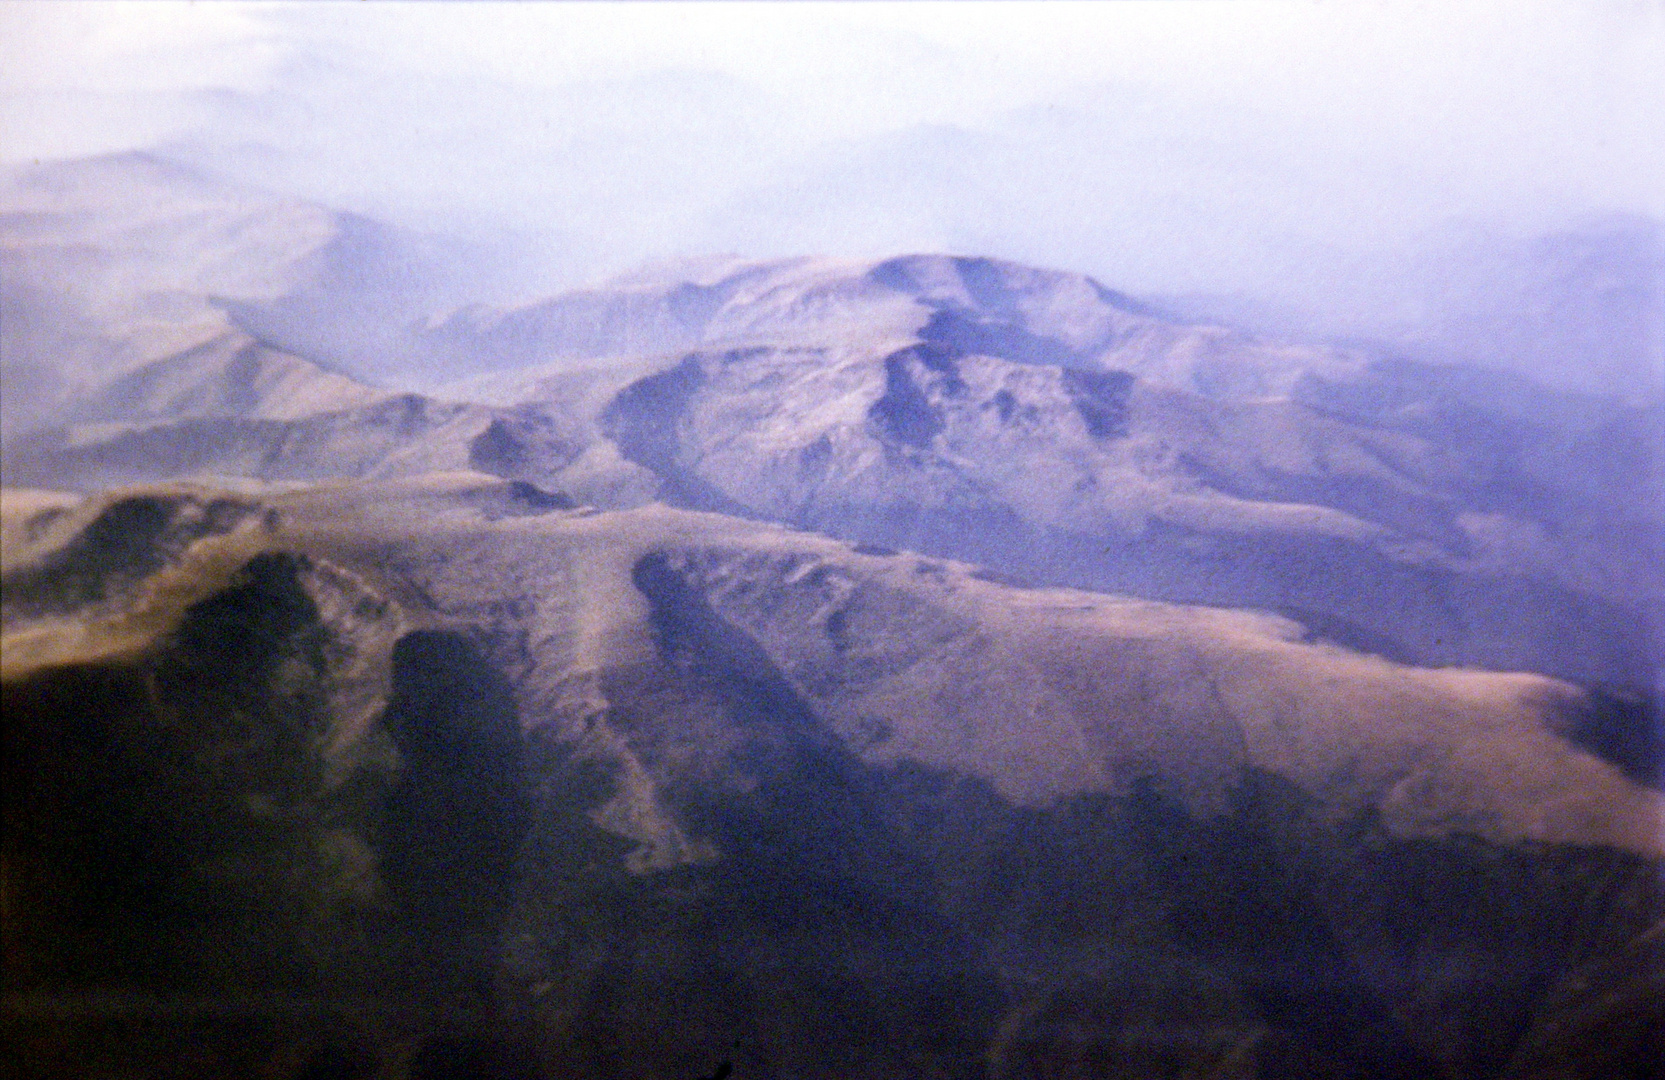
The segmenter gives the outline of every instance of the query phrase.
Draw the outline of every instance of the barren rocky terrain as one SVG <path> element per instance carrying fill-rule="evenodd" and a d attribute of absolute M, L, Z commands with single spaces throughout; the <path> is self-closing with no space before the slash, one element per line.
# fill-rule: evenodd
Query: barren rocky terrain
<path fill-rule="evenodd" d="M 1665 813 L 1658 692 L 1665 590 L 1665 434 L 1660 407 L 1553 391 L 1514 376 L 1189 322 L 1079 275 L 971 257 L 687 261 L 520 304 L 459 303 L 481 279 L 442 244 L 130 155 L 9 174 L 0 231 L 7 410 L 3 460 L 4 1022 L 20 1076 L 1077 1077 L 1645 1077 L 1665 1058 Z"/>

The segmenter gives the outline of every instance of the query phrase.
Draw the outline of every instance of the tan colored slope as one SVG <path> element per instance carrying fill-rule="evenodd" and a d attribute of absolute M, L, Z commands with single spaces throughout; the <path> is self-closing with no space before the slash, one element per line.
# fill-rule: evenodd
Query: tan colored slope
<path fill-rule="evenodd" d="M 855 739 L 876 728 L 894 733 L 866 752 L 880 759 L 916 759 L 987 776 L 1013 800 L 1035 803 L 1078 791 L 1123 791 L 1140 776 L 1164 776 L 1198 811 L 1221 809 L 1225 792 L 1245 765 L 1278 773 L 1340 811 L 1375 806 L 1391 830 L 1405 835 L 1462 832 L 1515 839 L 1606 843 L 1642 851 L 1661 851 L 1662 799 L 1550 731 L 1558 716 L 1581 707 L 1581 691 L 1539 675 L 1409 667 L 1328 645 L 1304 643 L 1293 621 L 1243 612 L 1156 603 L 1070 590 L 1017 590 L 980 580 L 955 564 L 793 551 L 769 556 L 739 548 L 684 555 L 689 573 L 711 591 L 717 610 L 758 639 L 833 725 Z"/>
<path fill-rule="evenodd" d="M 83 497 L 73 493 L 17 487 L 0 488 L 0 566 L 11 566 L 40 539 L 40 534 L 49 522 L 83 503 Z"/>
<path fill-rule="evenodd" d="M 87 321 L 85 332 L 96 335 L 103 346 L 95 364 L 63 373 L 73 386 L 91 385 L 110 369 L 124 370 L 207 342 L 230 328 L 214 297 L 270 301 L 289 292 L 315 272 L 317 255 L 340 231 L 336 216 L 323 208 L 210 181 L 186 169 L 140 154 L 125 154 L 0 171 L 0 251 L 5 252 L 7 290 L 25 287 L 59 305 Z"/>
<path fill-rule="evenodd" d="M 77 414 L 99 420 L 148 421 L 176 421 L 191 418 L 234 416 L 252 419 L 292 420 L 369 405 L 392 396 L 390 392 L 378 389 L 261 342 L 245 332 L 230 330 L 201 344 L 118 378 L 78 404 Z"/>
<path fill-rule="evenodd" d="M 379 484 L 345 483 L 265 496 L 232 530 L 199 539 L 118 607 L 89 620 L 52 616 L 16 623 L 3 640 L 7 680 L 48 665 L 132 655 L 176 622 L 184 607 L 218 588 L 259 551 L 304 553 L 324 573 L 387 606 L 394 626 L 469 629 L 516 686 L 525 725 L 619 763 L 628 779 L 607 826 L 642 843 L 636 861 L 645 868 L 673 847 L 694 851 L 654 792 L 672 765 L 645 754 L 609 720 L 622 695 L 660 684 L 652 724 L 669 731 L 686 722 L 674 672 L 660 656 L 649 599 L 633 584 L 632 571 L 652 554 L 726 623 L 751 638 L 819 719 L 872 764 L 913 761 L 984 779 L 1010 799 L 1037 806 L 1076 792 L 1120 793 L 1145 776 L 1177 792 L 1199 813 L 1219 809 L 1246 765 L 1287 777 L 1338 816 L 1372 808 L 1399 835 L 1475 834 L 1492 839 L 1608 845 L 1654 856 L 1665 854 L 1665 799 L 1551 732 L 1582 700 L 1576 688 L 1541 676 L 1411 668 L 1300 639 L 1300 627 L 1279 618 L 1071 591 L 1015 589 L 979 578 L 969 567 L 906 555 L 868 555 L 810 534 L 652 506 L 621 512 L 527 512 L 502 483 L 469 473 Z M 363 642 L 360 698 L 385 683 L 390 631 Z M 8 578 L 51 555 L 39 545 L 9 553 Z"/>

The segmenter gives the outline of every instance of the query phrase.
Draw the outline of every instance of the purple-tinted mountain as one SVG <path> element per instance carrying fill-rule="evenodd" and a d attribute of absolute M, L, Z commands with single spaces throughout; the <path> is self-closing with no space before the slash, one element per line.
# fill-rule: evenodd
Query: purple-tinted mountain
<path fill-rule="evenodd" d="M 1665 1056 L 1665 910 L 1658 629 L 1665 596 L 1665 448 L 1659 407 L 1552 389 L 1516 374 L 1286 340 L 1179 316 L 1077 274 L 972 257 L 682 261 L 539 301 L 456 305 L 460 283 L 489 276 L 406 234 L 139 157 L 37 167 L 10 179 L 3 228 L 7 409 L 0 522 L 5 1034 L 20 1076 L 964 1077 L 1505 1078 L 1644 1076 Z"/>

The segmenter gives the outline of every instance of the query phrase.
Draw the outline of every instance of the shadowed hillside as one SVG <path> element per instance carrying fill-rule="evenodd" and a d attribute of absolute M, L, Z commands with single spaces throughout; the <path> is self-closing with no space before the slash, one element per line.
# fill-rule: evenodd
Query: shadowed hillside
<path fill-rule="evenodd" d="M 1081 275 L 984 258 L 921 254 L 870 261 L 694 259 L 503 307 L 472 291 L 492 270 L 440 242 L 133 155 L 15 170 L 0 215 L 6 394 L 0 560 L 4 756 L 0 1018 L 14 1076 L 340 1078 L 1168 1078 L 1536 1080 L 1656 1076 L 1665 1055 L 1665 727 L 1658 704 L 1665 556 L 1665 428 L 1659 406 L 1552 390 L 1515 375 L 1284 339 L 1184 317 Z"/>
<path fill-rule="evenodd" d="M 19 607 L 6 616 L 7 1027 L 30 1076 L 185 1059 L 220 1075 L 306 1075 L 333 1060 L 410 1076 L 444 1059 L 497 1062 L 486 1075 L 706 1076 L 724 1059 L 738 1076 L 1461 1076 L 1611 1075 L 1658 1049 L 1659 794 L 1556 732 L 1600 723 L 1604 703 L 1544 677 L 1416 669 L 1301 640 L 1298 627 L 1274 618 L 992 583 L 968 567 L 672 510 L 497 512 L 484 478 L 406 483 L 262 496 L 214 533 L 162 527 L 137 586 L 60 522 L 12 560 L 7 577 L 80 558 L 84 575 L 118 574 L 69 621 L 62 606 Z M 189 506 L 191 488 L 123 497 Z"/>

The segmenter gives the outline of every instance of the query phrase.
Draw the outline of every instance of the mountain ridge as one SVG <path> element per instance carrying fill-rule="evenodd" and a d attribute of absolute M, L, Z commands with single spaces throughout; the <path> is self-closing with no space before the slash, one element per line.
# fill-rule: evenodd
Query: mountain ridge
<path fill-rule="evenodd" d="M 396 1056 L 373 1018 L 387 1009 L 419 1032 L 473 1031 L 483 1052 L 531 1056 L 548 1075 L 578 1075 L 608 1059 L 671 1076 L 717 1032 L 739 1032 L 751 1069 L 875 1077 L 920 1067 L 1001 1078 L 1042 1067 L 1085 1077 L 1109 1068 L 1214 1068 L 1235 1076 L 1518 1075 L 1534 1061 L 1595 1070 L 1646 1058 L 1657 1010 L 1647 958 L 1661 911 L 1656 875 L 1664 797 L 1559 733 L 1594 701 L 1577 688 L 1538 676 L 1416 669 L 1301 640 L 1299 626 L 1273 617 L 991 582 L 975 567 L 658 505 L 608 512 L 538 506 L 494 477 L 433 473 L 407 480 L 326 484 L 244 495 L 184 485 L 129 489 L 68 511 L 44 497 L 6 505 L 6 597 L 61 587 L 68 557 L 100 584 L 94 604 L 6 612 L 8 772 L 8 880 L 8 980 L 49 990 L 138 975 L 154 986 L 321 995 L 340 1002 L 327 1025 L 269 1019 L 224 1036 L 185 1015 L 142 1045 L 215 1053 L 341 1041 L 372 1061 Z M 151 570 L 113 578 L 86 540 L 108 516 L 160 509 Z M 96 1035 L 52 1042 L 15 1010 L 7 1018 L 32 1060 L 67 1062 Z M 214 958 L 154 941 L 182 912 L 220 935 Z M 120 908 L 66 929 L 117 875 L 142 867 Z M 290 867 L 281 889 L 239 869 L 249 861 Z M 143 823 L 119 830 L 128 797 L 148 800 Z M 425 764 L 430 742 L 445 747 L 451 780 Z M 490 976 L 494 1005 L 484 1022 L 473 980 Z M 491 820 L 457 831 L 457 801 Z M 52 787 L 44 762 L 70 769 L 71 788 Z"/>
<path fill-rule="evenodd" d="M 455 291 L 492 267 L 435 268 L 461 250 L 293 200 L 237 192 L 142 157 L 91 163 L 0 222 L 7 381 L 35 379 L 0 443 L 0 690 L 4 692 L 4 1028 L 26 1075 L 167 1075 L 163 1061 L 226 1077 L 649 1076 L 867 1077 L 1210 1076 L 1240 1080 L 1514 1080 L 1628 1074 L 1665 1053 L 1658 945 L 1665 922 L 1665 729 L 1657 703 L 1665 611 L 1665 415 L 1660 408 L 1552 390 L 1515 376 L 1251 333 L 1162 311 L 1082 275 L 975 256 L 683 260 L 544 298 L 501 305 Z"/>

